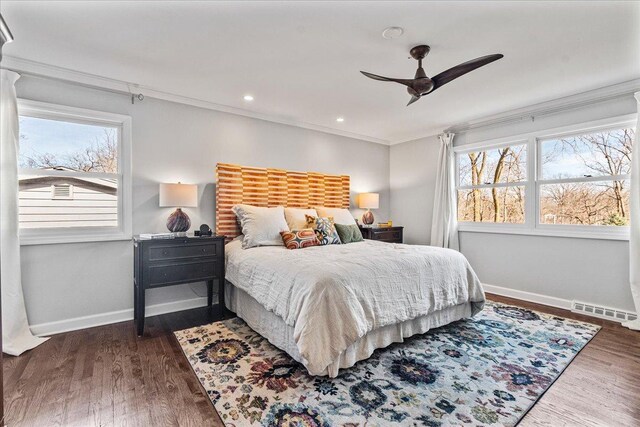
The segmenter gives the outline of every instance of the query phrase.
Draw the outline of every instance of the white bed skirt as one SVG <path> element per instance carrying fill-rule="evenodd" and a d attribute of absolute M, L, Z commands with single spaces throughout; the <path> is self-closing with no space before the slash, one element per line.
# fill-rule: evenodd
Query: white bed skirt
<path fill-rule="evenodd" d="M 351 367 L 359 361 L 369 358 L 376 349 L 383 348 L 395 342 L 401 342 L 412 335 L 424 333 L 428 330 L 442 326 L 461 319 L 471 317 L 471 303 L 465 303 L 397 324 L 384 326 L 368 333 L 342 352 L 320 375 L 332 377 L 336 377 L 340 369 Z M 292 358 L 304 365 L 305 364 L 298 350 L 294 337 L 294 327 L 287 325 L 281 317 L 265 309 L 259 302 L 242 290 L 227 282 L 225 288 L 225 300 L 227 308 L 233 311 L 255 331 L 265 338 L 272 344 L 289 354 Z"/>

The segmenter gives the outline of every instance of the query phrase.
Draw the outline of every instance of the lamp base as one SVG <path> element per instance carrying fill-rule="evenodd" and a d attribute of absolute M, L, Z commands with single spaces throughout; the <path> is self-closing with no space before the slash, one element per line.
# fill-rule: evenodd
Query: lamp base
<path fill-rule="evenodd" d="M 168 230 L 175 233 L 180 232 L 185 232 L 189 230 L 191 223 L 189 216 L 185 213 L 178 207 L 168 218 L 166 224 Z"/>
<path fill-rule="evenodd" d="M 371 211 L 369 210 L 368 210 L 363 214 L 362 219 L 363 224 L 368 225 L 370 225 L 374 223 L 374 217 Z"/>

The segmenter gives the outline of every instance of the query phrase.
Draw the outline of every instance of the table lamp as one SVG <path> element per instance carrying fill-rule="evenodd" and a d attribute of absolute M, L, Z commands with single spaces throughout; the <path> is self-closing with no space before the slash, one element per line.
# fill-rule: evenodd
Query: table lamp
<path fill-rule="evenodd" d="M 374 223 L 374 217 L 370 209 L 375 209 L 379 208 L 379 193 L 361 193 L 358 198 L 359 202 L 359 207 L 367 210 L 362 217 L 362 222 L 366 225 L 370 225 Z"/>
<path fill-rule="evenodd" d="M 197 185 L 193 184 L 161 184 L 159 188 L 159 207 L 174 207 L 178 208 L 168 217 L 166 224 L 169 231 L 174 232 L 185 232 L 189 230 L 191 223 L 189 216 L 180 208 L 187 207 L 197 207 Z"/>

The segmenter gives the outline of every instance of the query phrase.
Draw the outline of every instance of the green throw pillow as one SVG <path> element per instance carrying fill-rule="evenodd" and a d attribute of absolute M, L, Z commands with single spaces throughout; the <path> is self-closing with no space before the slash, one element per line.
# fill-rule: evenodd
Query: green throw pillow
<path fill-rule="evenodd" d="M 363 237 L 361 232 L 358 226 L 354 224 L 350 225 L 334 224 L 335 227 L 340 239 L 343 244 L 363 241 Z"/>

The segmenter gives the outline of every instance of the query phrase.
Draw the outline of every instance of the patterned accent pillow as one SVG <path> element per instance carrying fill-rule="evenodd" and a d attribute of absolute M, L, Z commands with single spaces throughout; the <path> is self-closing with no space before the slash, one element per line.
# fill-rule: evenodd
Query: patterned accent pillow
<path fill-rule="evenodd" d="M 314 230 L 310 228 L 300 230 L 284 231 L 280 233 L 284 244 L 287 249 L 299 249 L 314 246 L 320 245 Z"/>
<path fill-rule="evenodd" d="M 345 225 L 336 223 L 335 227 L 340 239 L 343 244 L 363 241 L 363 237 L 361 232 L 358 226 L 354 224 L 352 225 Z"/>
<path fill-rule="evenodd" d="M 341 244 L 341 241 L 334 225 L 334 222 L 332 217 L 325 218 L 306 215 L 307 227 L 313 228 L 320 244 L 320 245 Z"/>

